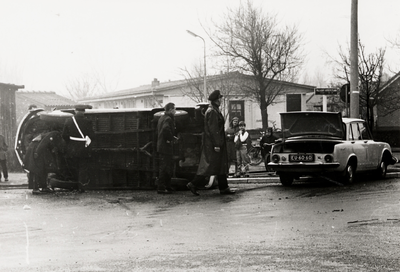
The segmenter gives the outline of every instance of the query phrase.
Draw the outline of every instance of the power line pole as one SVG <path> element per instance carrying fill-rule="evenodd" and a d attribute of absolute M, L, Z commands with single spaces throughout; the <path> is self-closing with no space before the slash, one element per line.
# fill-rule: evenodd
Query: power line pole
<path fill-rule="evenodd" d="M 351 9 L 351 26 L 350 37 L 351 42 L 350 53 L 350 118 L 359 118 L 359 100 L 358 77 L 359 77 L 358 70 L 358 0 L 352 0 Z"/>

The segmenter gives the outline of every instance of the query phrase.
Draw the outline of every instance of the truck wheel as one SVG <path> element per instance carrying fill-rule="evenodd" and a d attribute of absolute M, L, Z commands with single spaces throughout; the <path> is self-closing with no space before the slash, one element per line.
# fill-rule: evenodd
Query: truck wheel
<path fill-rule="evenodd" d="M 283 186 L 291 186 L 293 182 L 294 178 L 292 175 L 288 174 L 279 174 L 280 181 Z"/>

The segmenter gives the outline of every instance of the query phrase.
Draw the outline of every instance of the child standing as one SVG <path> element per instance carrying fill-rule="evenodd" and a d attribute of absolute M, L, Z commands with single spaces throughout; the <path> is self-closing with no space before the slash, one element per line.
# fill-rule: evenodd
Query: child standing
<path fill-rule="evenodd" d="M 246 125 L 244 121 L 240 121 L 239 124 L 239 130 L 234 139 L 237 151 L 236 150 L 238 168 L 235 177 L 246 176 L 249 169 L 250 159 L 249 154 L 248 156 L 248 151 L 251 147 L 251 139 L 249 134 L 246 130 Z"/>

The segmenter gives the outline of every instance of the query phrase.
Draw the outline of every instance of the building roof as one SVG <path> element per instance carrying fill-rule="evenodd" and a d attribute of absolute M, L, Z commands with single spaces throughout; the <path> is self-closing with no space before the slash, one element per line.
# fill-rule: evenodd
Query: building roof
<path fill-rule="evenodd" d="M 150 90 L 156 93 L 161 93 L 167 90 L 174 89 L 185 86 L 188 84 L 186 79 L 164 82 L 158 82 L 156 78 L 153 80 L 158 83 L 153 87 L 153 84 L 143 85 L 138 87 L 122 90 L 100 95 L 96 96 L 87 97 L 81 100 L 84 102 L 86 101 L 101 100 L 106 100 L 112 98 L 122 98 L 130 96 L 140 97 L 141 96 L 148 95 Z M 222 74 L 211 76 L 207 76 L 207 81 L 211 81 L 216 80 L 223 78 L 230 77 L 235 77 L 244 76 L 248 78 L 253 78 L 253 76 L 245 75 L 241 73 L 237 72 L 231 72 L 229 73 Z M 285 81 L 273 80 L 273 82 L 289 86 L 296 87 L 301 87 L 306 89 L 310 89 L 310 91 L 314 91 L 314 86 L 307 85 L 288 82 Z M 204 78 L 200 77 L 192 80 L 198 80 L 201 84 Z"/>
<path fill-rule="evenodd" d="M 4 88 L 5 87 L 9 88 L 13 90 L 23 89 L 24 87 L 24 85 L 18 85 L 6 83 L 1 83 L 0 81 L 0 88 Z"/>
<path fill-rule="evenodd" d="M 399 72 L 396 74 L 387 81 L 380 89 L 378 93 L 382 92 L 384 90 L 392 84 L 398 79 L 400 78 L 400 72 Z"/>
<path fill-rule="evenodd" d="M 17 91 L 16 94 L 19 98 L 28 100 L 29 101 L 42 105 L 51 107 L 52 106 L 66 106 L 78 104 L 76 102 L 72 100 L 59 95 L 54 92 L 34 91 Z"/>

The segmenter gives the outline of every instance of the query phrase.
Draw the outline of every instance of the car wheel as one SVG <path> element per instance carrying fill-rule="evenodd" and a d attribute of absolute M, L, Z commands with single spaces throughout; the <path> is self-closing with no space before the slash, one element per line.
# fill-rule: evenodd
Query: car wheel
<path fill-rule="evenodd" d="M 349 163 L 348 163 L 344 171 L 344 173 L 343 182 L 347 184 L 352 184 L 354 182 L 355 176 L 355 168 L 353 164 Z"/>
<path fill-rule="evenodd" d="M 386 161 L 382 160 L 379 165 L 378 169 L 377 170 L 377 177 L 381 179 L 384 179 L 386 176 L 387 170 L 387 166 Z"/>
<path fill-rule="evenodd" d="M 279 176 L 281 184 L 284 186 L 288 186 L 292 185 L 294 178 L 292 175 L 288 174 L 280 174 Z"/>

